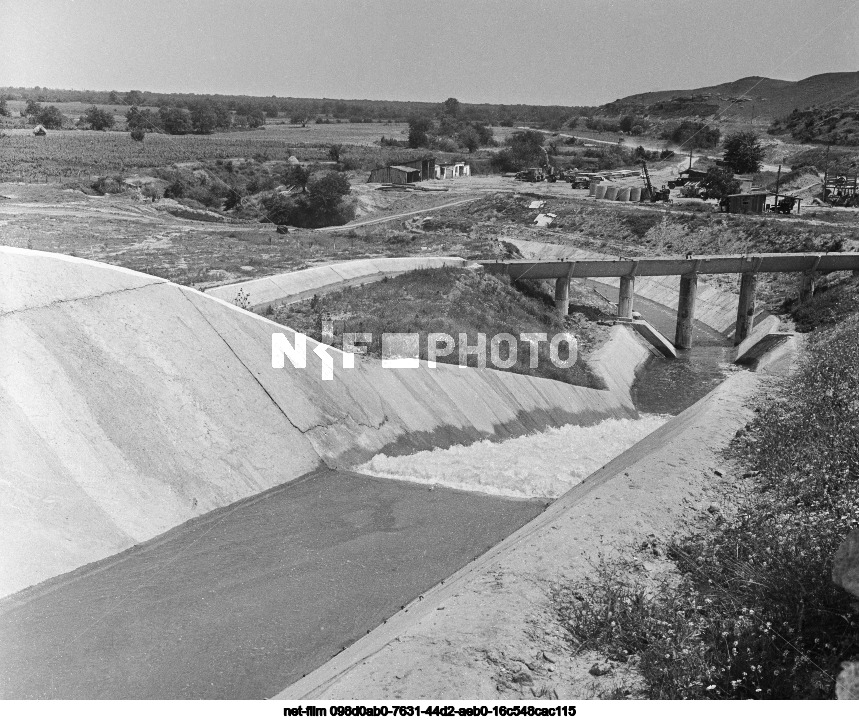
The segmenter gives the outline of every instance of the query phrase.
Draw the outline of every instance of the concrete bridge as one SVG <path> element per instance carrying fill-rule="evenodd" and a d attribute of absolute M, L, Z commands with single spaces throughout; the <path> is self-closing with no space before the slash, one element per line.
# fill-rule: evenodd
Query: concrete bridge
<path fill-rule="evenodd" d="M 682 348 L 691 348 L 698 275 L 736 273 L 742 275 L 734 341 L 737 345 L 748 337 L 755 314 L 755 296 L 758 273 L 801 273 L 800 299 L 808 299 L 813 293 L 816 280 L 821 274 L 849 270 L 859 275 L 859 253 L 767 253 L 750 255 L 715 255 L 703 256 L 620 258 L 616 260 L 598 259 L 528 259 L 504 261 L 492 260 L 478 260 L 486 272 L 508 275 L 512 280 L 531 279 L 555 279 L 555 302 L 559 313 L 566 315 L 569 303 L 569 283 L 572 278 L 620 278 L 618 317 L 631 318 L 633 307 L 635 278 L 639 276 L 680 276 L 675 346 Z"/>

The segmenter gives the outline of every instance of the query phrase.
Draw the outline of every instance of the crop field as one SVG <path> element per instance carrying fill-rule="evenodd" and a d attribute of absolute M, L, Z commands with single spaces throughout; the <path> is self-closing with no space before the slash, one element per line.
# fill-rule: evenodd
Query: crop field
<path fill-rule="evenodd" d="M 175 163 L 243 157 L 260 157 L 270 160 L 287 160 L 292 154 L 309 161 L 327 160 L 327 149 L 331 144 L 355 145 L 355 154 L 367 161 L 381 159 L 381 147 L 372 152 L 372 143 L 379 140 L 383 134 L 400 137 L 403 125 L 349 124 L 314 125 L 303 128 L 281 124 L 269 126 L 264 130 L 181 136 L 151 133 L 140 143 L 133 141 L 127 133 L 74 130 L 50 131 L 46 137 L 35 137 L 30 130 L 9 131 L 0 140 L 0 180 L 25 182 L 54 180 L 85 175 L 102 175 L 131 169 L 163 166 Z"/>

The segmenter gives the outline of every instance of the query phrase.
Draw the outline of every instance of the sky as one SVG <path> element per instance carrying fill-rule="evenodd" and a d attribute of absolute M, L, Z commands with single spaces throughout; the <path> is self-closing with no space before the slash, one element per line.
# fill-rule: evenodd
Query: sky
<path fill-rule="evenodd" d="M 720 0 L 713 2 L 687 0 L 256 0 L 0 0 L 0 85 L 99 90 L 212 93 L 442 102 L 447 96 L 474 103 L 597 105 L 639 92 L 700 87 L 757 75 L 796 81 L 817 73 L 859 70 L 859 3 L 855 0 Z"/>

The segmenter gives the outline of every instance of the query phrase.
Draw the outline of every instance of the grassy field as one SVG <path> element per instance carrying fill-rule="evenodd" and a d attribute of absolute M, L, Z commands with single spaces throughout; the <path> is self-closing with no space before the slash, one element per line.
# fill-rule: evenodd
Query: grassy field
<path fill-rule="evenodd" d="M 354 156 L 361 166 L 368 164 L 372 166 L 384 161 L 388 155 L 404 156 L 405 149 L 382 149 L 373 145 L 383 135 L 400 137 L 403 125 L 345 124 L 310 125 L 306 128 L 282 125 L 268 126 L 263 130 L 220 133 L 204 136 L 195 135 L 175 136 L 153 133 L 147 134 L 144 143 L 133 142 L 127 133 L 111 131 L 105 132 L 74 130 L 50 131 L 46 137 L 35 137 L 30 130 L 7 131 L 6 137 L 0 138 L 0 180 L 37 181 L 82 175 L 103 175 L 126 170 L 169 165 L 175 163 L 243 157 L 258 157 L 270 160 L 286 160 L 293 154 L 306 161 L 328 160 L 328 148 L 333 144 L 347 145 L 344 157 Z"/>

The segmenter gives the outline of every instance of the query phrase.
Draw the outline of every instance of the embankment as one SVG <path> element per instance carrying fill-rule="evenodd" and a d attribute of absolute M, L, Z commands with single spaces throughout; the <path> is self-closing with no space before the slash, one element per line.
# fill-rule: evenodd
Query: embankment
<path fill-rule="evenodd" d="M 209 289 L 206 293 L 227 302 L 234 302 L 240 292 L 247 295 L 247 307 L 256 312 L 264 311 L 271 304 L 296 302 L 320 293 L 326 293 L 357 285 L 379 281 L 385 277 L 391 277 L 419 269 L 449 267 L 467 267 L 470 262 L 458 257 L 402 257 L 362 259 L 327 265 L 316 266 L 299 271 L 268 276 Z"/>
<path fill-rule="evenodd" d="M 290 481 L 324 466 L 344 469 L 382 452 L 391 455 L 489 438 L 504 438 L 567 423 L 586 425 L 605 419 L 636 416 L 628 396 L 528 376 L 445 365 L 396 370 L 356 359 L 354 369 L 342 369 L 342 354 L 333 349 L 335 379 L 323 382 L 319 345 L 308 338 L 306 369 L 272 369 L 272 333 L 282 332 L 294 344 L 294 332 L 218 299 L 159 279 L 116 267 L 55 254 L 0 247 L 0 341 L 5 352 L 0 371 L 0 477 L 4 481 L 0 509 L 0 595 L 5 595 L 129 548 L 197 516 Z M 624 370 L 609 370 L 609 377 L 626 378 Z"/>

